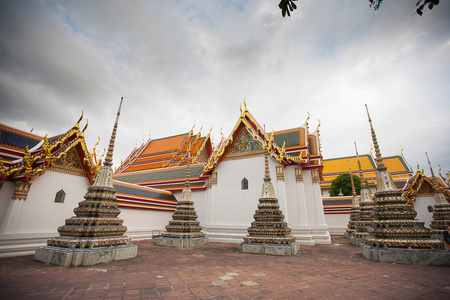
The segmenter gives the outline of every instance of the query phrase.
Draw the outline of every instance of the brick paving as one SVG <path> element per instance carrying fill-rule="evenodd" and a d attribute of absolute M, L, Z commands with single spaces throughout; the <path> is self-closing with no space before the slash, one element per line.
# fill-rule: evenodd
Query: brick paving
<path fill-rule="evenodd" d="M 300 252 L 294 257 L 265 256 L 239 253 L 237 244 L 211 243 L 205 247 L 192 249 L 169 248 L 156 246 L 154 240 L 135 242 L 139 247 L 139 255 L 133 259 L 88 267 L 66 268 L 35 262 L 31 256 L 0 259 L 1 272 L 0 279 L 0 299 L 187 299 L 428 299 L 450 299 L 450 268 L 431 266 L 386 264 L 366 260 L 360 253 L 358 247 L 352 246 L 348 240 L 339 236 L 333 236 L 333 245 L 302 246 Z"/>

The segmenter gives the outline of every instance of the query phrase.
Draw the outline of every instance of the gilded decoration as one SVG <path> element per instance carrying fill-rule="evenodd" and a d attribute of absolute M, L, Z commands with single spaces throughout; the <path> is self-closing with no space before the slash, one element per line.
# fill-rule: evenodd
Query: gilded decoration
<path fill-rule="evenodd" d="M 24 200 L 24 202 L 27 198 L 28 194 L 31 184 L 31 182 L 20 181 L 16 181 L 14 184 L 14 188 L 13 193 L 11 199 L 14 200 Z"/>
<path fill-rule="evenodd" d="M 233 144 L 227 152 L 224 158 L 231 158 L 245 156 L 255 154 L 263 153 L 263 149 L 258 141 L 254 139 L 247 129 L 247 128 L 243 127 L 238 134 Z"/>
<path fill-rule="evenodd" d="M 320 181 L 319 174 L 318 170 L 312 170 L 311 173 L 312 179 L 312 183 L 315 184 L 320 184 Z"/>
<path fill-rule="evenodd" d="M 285 181 L 284 172 L 284 167 L 282 166 L 277 166 L 276 169 L 276 173 L 277 181 L 283 181 L 283 182 Z"/>
<path fill-rule="evenodd" d="M 218 178 L 217 172 L 213 172 L 212 175 L 211 180 L 211 184 L 213 185 L 217 185 L 217 176 Z"/>
<path fill-rule="evenodd" d="M 302 182 L 303 182 L 303 179 L 302 168 L 295 168 L 295 179 L 297 183 Z"/>
<path fill-rule="evenodd" d="M 61 158 L 56 159 L 53 165 L 50 169 L 50 170 L 63 173 L 80 176 L 86 176 L 86 172 L 83 167 L 76 151 L 73 147 L 66 154 L 66 155 L 59 157 Z"/>

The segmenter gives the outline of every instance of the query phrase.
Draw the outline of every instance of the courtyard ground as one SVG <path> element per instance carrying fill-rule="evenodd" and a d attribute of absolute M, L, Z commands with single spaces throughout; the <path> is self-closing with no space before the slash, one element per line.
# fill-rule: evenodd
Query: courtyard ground
<path fill-rule="evenodd" d="M 26 256 L 0 259 L 0 299 L 190 299 L 446 299 L 450 299 L 450 267 L 386 264 L 366 260 L 360 253 L 359 247 L 352 246 L 348 240 L 341 236 L 332 236 L 333 245 L 302 246 L 300 252 L 294 257 L 265 256 L 239 253 L 237 244 L 212 243 L 202 248 L 189 249 L 169 248 L 156 246 L 154 240 L 135 242 L 139 247 L 138 256 L 133 259 L 108 263 L 89 267 L 67 268 L 45 264 L 34 261 L 32 256 Z"/>

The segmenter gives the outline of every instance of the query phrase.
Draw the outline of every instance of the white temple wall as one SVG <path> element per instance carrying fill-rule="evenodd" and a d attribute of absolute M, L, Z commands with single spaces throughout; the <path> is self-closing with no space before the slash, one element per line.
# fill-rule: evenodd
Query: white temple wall
<path fill-rule="evenodd" d="M 4 257 L 22 255 L 28 255 L 33 254 L 38 247 L 45 245 L 48 239 L 58 235 L 57 230 L 58 227 L 65 224 L 65 219 L 74 216 L 73 209 L 77 207 L 79 202 L 85 199 L 83 197 L 90 185 L 88 179 L 84 177 L 55 172 L 48 170 L 43 175 L 36 177 L 29 189 L 28 195 L 26 200 L 11 200 L 14 184 L 9 182 L 5 183 L 0 194 L 0 199 L 2 211 L 0 222 L 0 257 Z M 66 192 L 64 203 L 54 203 L 56 194 L 61 188 Z"/>
<path fill-rule="evenodd" d="M 331 235 L 343 235 L 346 231 L 347 227 L 350 217 L 350 213 L 346 214 L 325 214 L 325 221 L 327 225 L 328 230 Z"/>
<path fill-rule="evenodd" d="M 154 235 L 158 235 L 165 230 L 165 226 L 168 225 L 170 220 L 172 220 L 173 211 L 167 211 L 145 210 L 138 209 L 120 208 L 121 212 L 118 217 L 124 221 L 122 225 L 127 226 L 127 231 L 124 235 L 130 237 L 134 240 L 138 240 L 151 238 Z"/>
<path fill-rule="evenodd" d="M 5 181 L 0 191 L 0 235 L 2 232 L 2 226 L 7 215 L 9 209 L 12 204 L 11 196 L 13 192 L 14 187 L 14 183 L 7 181 Z"/>
<path fill-rule="evenodd" d="M 430 228 L 431 221 L 433 220 L 432 215 L 433 217 L 433 212 L 429 212 L 427 207 L 431 205 L 434 209 L 434 204 L 435 206 L 436 202 L 434 194 L 432 195 L 424 195 L 419 194 L 416 198 L 416 199 L 413 206 L 415 210 L 417 213 L 416 219 L 425 222 L 425 227 Z"/>
<path fill-rule="evenodd" d="M 308 222 L 310 226 L 316 226 L 318 221 L 317 219 L 316 212 L 316 206 L 314 200 L 314 188 L 312 184 L 311 171 L 309 170 L 303 170 L 303 176 L 305 199 L 308 218 Z"/>
<path fill-rule="evenodd" d="M 288 225 L 291 227 L 296 227 L 301 226 L 306 224 L 305 220 L 302 220 L 301 215 L 301 209 L 299 206 L 300 204 L 298 200 L 298 195 L 296 186 L 294 166 L 289 166 L 285 168 L 285 183 L 286 189 L 287 209 L 283 210 L 283 214 L 288 216 Z"/>
<path fill-rule="evenodd" d="M 43 176 L 36 177 L 31 186 L 26 200 L 12 200 L 14 207 L 1 234 L 5 234 L 24 235 L 37 233 L 41 234 L 58 235 L 57 230 L 58 227 L 65 224 L 65 219 L 74 216 L 73 209 L 77 207 L 79 202 L 85 199 L 83 197 L 90 185 L 87 177 L 76 176 L 47 170 Z M 66 193 L 64 203 L 54 203 L 56 193 L 62 189 Z M 13 195 L 11 191 L 9 198 Z"/>
<path fill-rule="evenodd" d="M 222 161 L 215 170 L 218 175 L 216 188 L 217 192 L 215 207 L 211 221 L 211 225 L 224 225 L 243 226 L 248 227 L 253 220 L 253 215 L 257 207 L 259 198 L 261 197 L 261 193 L 264 175 L 264 156 L 258 156 L 244 159 L 228 160 Z M 248 190 L 241 190 L 241 182 L 244 177 L 248 180 Z M 275 167 L 270 160 L 269 166 L 272 176 L 275 175 Z M 274 187 L 276 194 L 276 187 Z"/>

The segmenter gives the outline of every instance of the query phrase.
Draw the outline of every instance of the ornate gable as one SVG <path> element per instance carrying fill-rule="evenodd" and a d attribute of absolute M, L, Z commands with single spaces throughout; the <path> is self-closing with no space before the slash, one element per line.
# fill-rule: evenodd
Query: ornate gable
<path fill-rule="evenodd" d="M 86 176 L 86 170 L 85 170 L 78 154 L 75 148 L 72 148 L 63 156 L 54 161 L 54 163 L 50 169 L 50 170 L 69 174 L 81 176 Z"/>
<path fill-rule="evenodd" d="M 228 150 L 224 155 L 224 159 L 233 159 L 242 157 L 246 156 L 250 156 L 264 153 L 263 149 L 259 141 L 254 139 L 246 127 L 241 127 L 238 131 L 237 135 L 233 143 Z"/>

